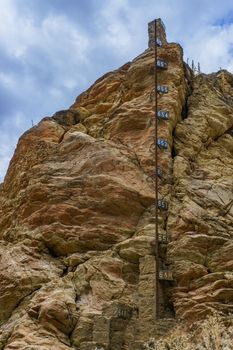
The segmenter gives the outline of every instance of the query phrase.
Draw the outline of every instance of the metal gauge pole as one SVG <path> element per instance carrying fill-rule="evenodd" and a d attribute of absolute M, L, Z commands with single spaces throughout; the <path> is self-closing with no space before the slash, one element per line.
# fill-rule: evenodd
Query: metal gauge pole
<path fill-rule="evenodd" d="M 158 311 L 159 303 L 159 294 L 158 296 L 159 288 L 159 253 L 158 226 L 158 151 L 157 147 L 158 127 L 157 112 L 158 108 L 157 83 L 157 20 L 155 20 L 154 23 L 154 78 L 155 100 L 155 105 L 154 109 L 155 117 L 155 130 L 154 128 L 155 134 L 155 261 L 155 315 L 155 319 L 157 319 L 159 315 L 159 309 Z"/>

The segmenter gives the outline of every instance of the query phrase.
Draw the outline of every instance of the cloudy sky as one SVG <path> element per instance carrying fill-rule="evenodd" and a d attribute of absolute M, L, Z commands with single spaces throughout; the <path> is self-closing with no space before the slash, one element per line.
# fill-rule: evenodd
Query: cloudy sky
<path fill-rule="evenodd" d="M 185 56 L 200 62 L 202 71 L 206 73 L 217 70 L 221 67 L 233 72 L 233 0 L 86 0 L 0 0 L 0 129 L 1 133 L 0 152 L 0 183 L 3 178 L 19 137 L 25 130 L 31 127 L 32 123 L 36 124 L 42 117 L 50 115 L 59 110 L 68 108 L 73 102 L 76 96 L 84 90 L 100 76 L 109 70 L 113 70 L 133 58 L 147 48 L 147 23 L 157 17 L 161 17 L 166 24 L 168 40 L 178 42 L 183 46 Z"/>

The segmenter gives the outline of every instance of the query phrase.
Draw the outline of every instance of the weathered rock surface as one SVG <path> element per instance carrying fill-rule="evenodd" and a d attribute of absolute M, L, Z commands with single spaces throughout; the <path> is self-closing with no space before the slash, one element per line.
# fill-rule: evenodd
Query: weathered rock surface
<path fill-rule="evenodd" d="M 233 263 L 232 259 L 233 185 L 232 176 L 233 154 L 233 76 L 224 70 L 211 75 L 202 74 L 194 78 L 182 59 L 182 48 L 176 44 L 167 44 L 159 49 L 159 57 L 169 63 L 168 69 L 158 74 L 158 84 L 169 85 L 169 94 L 159 96 L 159 107 L 170 112 L 170 122 L 159 121 L 159 136 L 168 140 L 168 151 L 159 151 L 159 163 L 163 171 L 163 180 L 159 179 L 159 196 L 169 202 L 169 210 L 159 214 L 159 230 L 172 238 L 165 255 L 165 247 L 161 245 L 161 260 L 174 271 L 175 282 L 161 282 L 159 287 L 160 313 L 169 319 L 154 326 L 155 281 L 154 178 L 154 50 L 150 48 L 131 62 L 97 80 L 93 86 L 78 97 L 69 110 L 60 111 L 52 117 L 47 117 L 21 137 L 4 181 L 0 188 L 0 349 L 37 350 L 94 349 L 99 346 L 111 349 L 125 349 L 156 334 L 162 334 L 175 317 L 191 321 L 203 316 L 215 309 L 227 314 L 233 306 Z"/>
<path fill-rule="evenodd" d="M 177 284 L 174 295 L 176 313 L 180 317 L 197 319 L 214 309 L 225 313 L 233 311 L 233 262 L 232 258 L 233 216 L 233 138 L 232 130 L 233 126 L 233 76 L 224 70 L 214 74 L 197 76 L 194 81 L 193 91 L 188 100 L 188 109 L 187 118 L 177 125 L 175 132 L 175 150 L 176 156 L 174 160 L 173 175 L 174 185 L 170 211 L 167 226 L 173 241 L 169 244 L 169 258 L 174 267 Z"/>

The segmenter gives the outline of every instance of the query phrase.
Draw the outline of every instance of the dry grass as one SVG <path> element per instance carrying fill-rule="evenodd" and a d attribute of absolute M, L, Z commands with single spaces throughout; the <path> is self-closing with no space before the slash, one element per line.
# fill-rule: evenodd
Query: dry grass
<path fill-rule="evenodd" d="M 215 316 L 210 316 L 204 321 L 197 325 L 196 331 L 192 331 L 185 330 L 178 326 L 169 336 L 160 340 L 156 341 L 152 339 L 145 344 L 145 349 L 148 350 L 233 350 L 233 327 L 227 327 L 225 326 L 221 317 L 217 315 L 213 315 Z"/>

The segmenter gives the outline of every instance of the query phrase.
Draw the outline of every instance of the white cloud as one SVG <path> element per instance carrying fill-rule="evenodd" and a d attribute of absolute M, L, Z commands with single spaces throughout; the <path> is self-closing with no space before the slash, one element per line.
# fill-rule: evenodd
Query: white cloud
<path fill-rule="evenodd" d="M 57 15 L 50 15 L 43 20 L 39 26 L 33 19 L 33 18 L 17 12 L 12 0 L 9 0 L 9 3 L 3 0 L 7 6 L 0 7 L 0 14 L 1 18 L 0 27 L 0 45 L 10 57 L 17 58 L 20 63 L 26 66 L 43 66 L 43 62 L 40 62 L 40 58 L 43 57 L 44 63 L 50 66 L 56 73 L 56 81 L 58 85 L 62 85 L 63 80 L 69 75 L 69 71 L 86 61 L 87 55 L 87 51 L 89 47 L 89 38 L 82 32 L 80 28 L 74 26 L 65 16 Z M 19 82 L 15 79 L 16 84 Z M 39 52 L 39 57 L 36 56 Z"/>
<path fill-rule="evenodd" d="M 0 72 L 0 83 L 5 86 L 8 90 L 14 90 L 15 86 L 15 82 L 13 74 L 9 74 L 9 73 L 7 74 L 3 72 Z"/>
<path fill-rule="evenodd" d="M 207 26 L 204 32 L 203 30 L 196 34 L 192 41 L 186 44 L 186 56 L 193 57 L 197 63 L 197 61 L 201 62 L 201 67 L 203 72 L 208 73 L 218 70 L 220 67 L 232 71 L 233 61 L 232 51 L 231 53 L 233 42 L 233 24 L 222 26 Z"/>
<path fill-rule="evenodd" d="M 32 13 L 20 13 L 16 6 L 16 2 L 12 0 L 1 0 L 0 13 L 0 50 L 22 67 L 22 71 L 14 70 L 0 71 L 0 87 L 12 97 L 12 100 L 20 101 L 21 105 L 18 105 L 12 114 L 8 115 L 0 115 L 1 138 L 0 159 L 0 182 L 6 171 L 6 166 L 13 152 L 14 147 L 18 138 L 22 132 L 31 127 L 31 119 L 34 119 L 34 123 L 38 122 L 40 118 L 49 113 L 54 112 L 58 109 L 66 108 L 67 103 L 72 104 L 72 98 L 67 96 L 72 93 L 80 81 L 85 85 L 85 69 L 79 70 L 79 67 L 88 64 L 87 57 L 87 52 L 89 48 L 89 39 L 78 26 L 74 26 L 67 17 L 59 14 L 49 15 L 39 22 L 35 20 Z"/>
<path fill-rule="evenodd" d="M 181 0 L 165 0 L 158 2 L 151 0 L 141 0 L 140 2 L 136 0 L 108 0 L 100 11 L 99 22 L 103 27 L 103 33 L 101 39 L 101 45 L 112 49 L 115 55 L 119 57 L 123 57 L 127 60 L 146 48 L 147 42 L 147 23 L 155 18 L 161 17 L 165 21 L 169 41 L 179 42 L 183 45 L 185 57 L 189 57 L 197 62 L 200 61 L 203 71 L 207 73 L 221 68 L 232 69 L 233 62 L 231 49 L 233 44 L 232 25 L 228 23 L 221 27 L 218 23 L 221 19 L 226 18 L 233 9 L 232 5 L 232 1 L 228 0 L 221 2 L 210 0 L 195 0 L 191 1 Z"/>
<path fill-rule="evenodd" d="M 115 52 L 121 54 L 128 53 L 131 51 L 135 44 L 132 40 L 132 35 L 130 23 L 130 8 L 129 4 L 127 0 L 120 0 L 116 1 L 112 0 L 109 0 L 105 6 L 101 9 L 99 20 L 100 25 L 104 25 L 105 29 L 102 36 L 102 42 L 105 46 L 113 48 Z"/>

